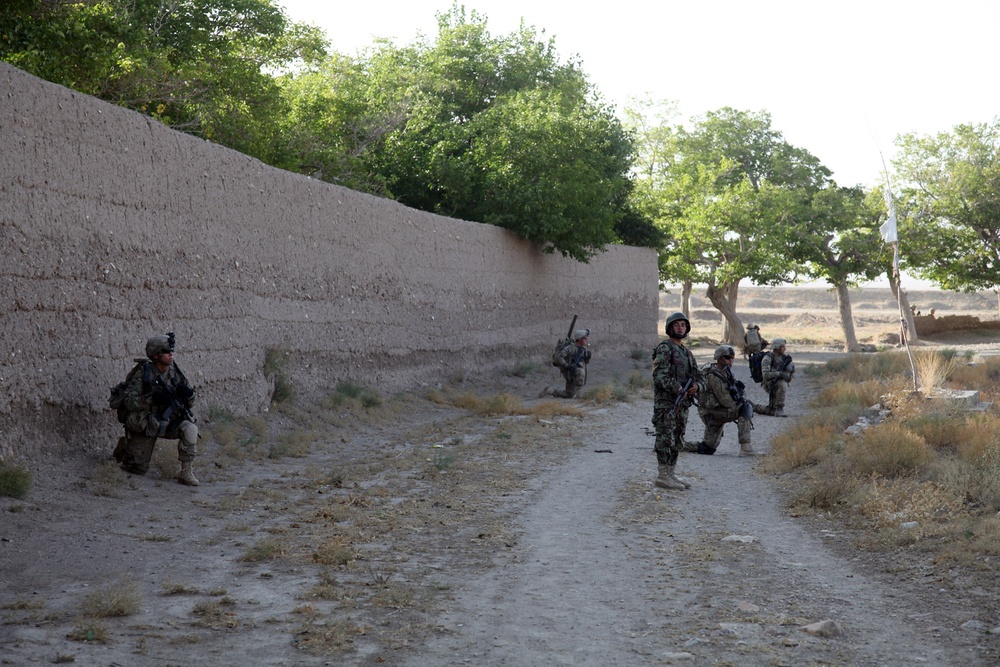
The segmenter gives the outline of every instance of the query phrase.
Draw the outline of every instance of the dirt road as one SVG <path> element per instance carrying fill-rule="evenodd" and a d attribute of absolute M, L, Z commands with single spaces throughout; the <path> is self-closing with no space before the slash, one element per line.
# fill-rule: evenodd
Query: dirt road
<path fill-rule="evenodd" d="M 520 417 L 470 419 L 444 408 L 353 431 L 302 458 L 252 464 L 234 473 L 202 463 L 204 485 L 194 490 L 152 477 L 132 479 L 120 497 L 97 497 L 83 481 L 97 462 L 86 457 L 52 460 L 27 501 L 2 500 L 0 574 L 4 625 L 0 626 L 0 664 L 163 665 L 770 665 L 991 665 L 997 649 L 994 619 L 978 619 L 974 601 L 945 600 L 931 581 L 900 581 L 850 547 L 850 536 L 820 519 L 791 519 L 771 478 L 756 473 L 760 459 L 738 457 L 735 429 L 729 426 L 716 456 L 683 455 L 677 470 L 693 482 L 689 492 L 664 492 L 651 485 L 656 465 L 649 434 L 650 401 L 639 398 L 626 403 L 582 404 L 587 416 L 542 419 L 543 431 Z M 103 619 L 105 638 L 80 637 L 82 598 L 124 574 L 139 587 L 140 609 L 126 617 Z M 338 566 L 330 566 L 328 542 L 307 535 L 329 526 L 363 523 L 368 546 Z M 756 417 L 755 444 L 766 452 L 768 439 L 805 414 L 811 381 L 797 377 L 788 405 L 792 419 Z M 351 452 L 365 454 L 354 484 L 330 485 L 328 472 Z M 431 452 L 452 451 L 481 466 L 482 478 L 470 467 L 434 472 Z M 283 552 L 264 558 L 247 558 L 248 549 L 270 535 L 286 540 Z M 539 379 L 506 378 L 528 403 Z M 433 505 L 433 513 L 406 515 L 387 528 L 393 510 Z M 532 437 L 563 441 L 553 452 L 532 448 Z M 523 482 L 499 485 L 499 467 L 514 470 Z M 703 428 L 692 410 L 689 437 L 697 440 Z M 337 591 L 328 597 L 318 593 L 318 581 Z M 451 482 L 449 496 L 436 496 L 438 486 Z M 745 366 L 737 364 L 736 374 L 750 385 Z"/>

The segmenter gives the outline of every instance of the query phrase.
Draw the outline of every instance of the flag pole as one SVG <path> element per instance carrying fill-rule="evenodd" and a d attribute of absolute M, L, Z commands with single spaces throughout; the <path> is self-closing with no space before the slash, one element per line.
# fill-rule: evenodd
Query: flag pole
<path fill-rule="evenodd" d="M 902 289 L 899 267 L 899 248 L 898 231 L 895 207 L 889 174 L 880 149 L 880 157 L 882 161 L 886 182 L 885 199 L 888 211 L 888 217 L 886 221 L 880 228 L 880 232 L 884 241 L 893 245 L 893 262 L 892 277 L 896 285 L 896 296 L 900 326 L 900 341 L 905 347 L 911 368 L 911 373 L 913 380 L 913 392 L 917 393 L 918 381 L 914 358 L 909 344 L 908 325 L 904 312 L 900 295 Z"/>

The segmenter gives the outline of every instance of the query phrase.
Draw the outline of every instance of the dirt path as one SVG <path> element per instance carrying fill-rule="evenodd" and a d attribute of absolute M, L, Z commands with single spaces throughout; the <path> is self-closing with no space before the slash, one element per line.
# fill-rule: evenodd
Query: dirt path
<path fill-rule="evenodd" d="M 593 449 L 610 449 L 612 454 L 579 451 L 563 466 L 537 479 L 524 518 L 519 550 L 500 558 L 494 569 L 464 589 L 442 621 L 454 634 L 432 643 L 406 663 L 414 665 L 634 665 L 638 664 L 787 665 L 932 665 L 977 664 L 958 657 L 915 624 L 918 611 L 899 604 L 896 593 L 858 572 L 854 564 L 833 554 L 816 536 L 782 512 L 782 504 L 765 479 L 754 473 L 755 460 L 739 457 L 734 433 L 727 433 L 716 456 L 684 455 L 677 469 L 690 476 L 694 487 L 686 493 L 652 491 L 649 482 L 656 472 L 646 428 L 648 406 L 632 404 L 603 414 Z M 814 637 L 800 628 L 826 619 L 837 623 L 844 635 L 832 638 Z M 758 417 L 754 437 L 763 442 L 789 421 Z M 700 436 L 701 424 L 693 418 L 688 432 Z M 790 402 L 791 411 L 801 412 L 801 394 Z"/>
<path fill-rule="evenodd" d="M 586 407 L 588 417 L 558 418 L 518 431 L 529 420 L 517 417 L 470 419 L 452 408 L 425 412 L 329 441 L 307 457 L 251 465 L 234 473 L 203 464 L 205 485 L 194 490 L 150 477 L 135 479 L 119 498 L 97 497 L 81 481 L 96 462 L 79 458 L 49 461 L 28 501 L 4 499 L 0 516 L 0 604 L 0 664 L 164 665 L 661 665 L 988 665 L 997 640 L 984 638 L 989 627 L 967 630 L 976 609 L 945 605 L 924 582 L 896 582 L 854 555 L 836 525 L 788 517 L 770 478 L 755 473 L 758 460 L 738 457 L 735 429 L 729 426 L 716 456 L 682 455 L 678 470 L 694 483 L 689 492 L 663 492 L 650 485 L 655 472 L 648 399 Z M 124 573 L 139 584 L 142 607 L 129 617 L 106 619 L 107 642 L 73 640 L 82 597 Z M 361 522 L 369 542 L 354 565 L 321 568 L 311 531 Z M 757 417 L 753 436 L 759 448 L 805 413 L 810 380 L 797 377 L 788 405 L 794 419 Z M 341 490 L 322 481 L 353 452 L 359 456 L 358 482 Z M 271 535 L 285 540 L 285 554 L 247 563 L 248 548 Z M 431 452 L 452 451 L 481 466 L 434 472 Z M 303 651 L 306 638 L 330 638 L 336 629 L 346 634 L 334 650 Z M 802 627 L 827 620 L 835 622 L 843 634 L 827 637 L 808 634 Z M 507 379 L 526 401 L 538 379 Z M 530 438 L 561 439 L 555 448 L 516 447 Z M 338 592 L 326 600 L 314 592 L 326 575 Z M 394 510 L 429 505 L 433 511 L 393 519 Z M 703 427 L 692 410 L 688 438 L 698 439 Z M 499 465 L 525 482 L 499 480 Z M 500 535 L 509 528 L 511 539 L 490 539 L 481 525 Z M 737 364 L 736 374 L 750 385 L 745 366 Z M 352 521 L 330 515 L 354 509 Z M 449 482 L 449 496 L 435 495 Z M 393 576 L 387 585 L 377 568 Z"/>

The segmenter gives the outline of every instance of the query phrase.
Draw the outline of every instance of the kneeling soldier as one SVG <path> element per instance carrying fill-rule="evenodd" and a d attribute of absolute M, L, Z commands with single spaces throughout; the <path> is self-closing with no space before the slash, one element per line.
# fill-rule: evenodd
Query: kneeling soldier
<path fill-rule="evenodd" d="M 737 422 L 740 456 L 756 456 L 760 454 L 751 446 L 751 437 L 753 406 L 744 396 L 745 383 L 735 379 L 731 370 L 735 355 L 733 347 L 726 345 L 721 345 L 716 348 L 714 355 L 715 363 L 707 365 L 702 369 L 707 390 L 701 394 L 698 412 L 705 426 L 704 441 L 699 444 L 697 453 L 710 455 L 715 453 L 723 434 L 724 424 L 732 422 Z"/>

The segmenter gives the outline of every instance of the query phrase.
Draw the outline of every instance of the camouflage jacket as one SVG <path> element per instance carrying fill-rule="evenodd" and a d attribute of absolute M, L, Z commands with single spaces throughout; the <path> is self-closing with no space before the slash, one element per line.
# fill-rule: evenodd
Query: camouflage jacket
<path fill-rule="evenodd" d="M 788 364 L 784 370 L 788 375 L 788 382 L 795 371 L 794 363 L 791 360 L 790 355 L 780 355 L 772 351 L 764 355 L 761 361 L 761 369 L 763 380 L 762 384 L 766 384 L 783 374 L 777 370 Z"/>
<path fill-rule="evenodd" d="M 150 417 L 157 419 L 161 416 L 164 408 L 153 404 L 152 388 L 157 379 L 161 380 L 171 393 L 176 393 L 178 386 L 190 386 L 183 374 L 173 365 L 161 374 L 152 361 L 137 359 L 137 364 L 129 374 L 123 402 L 128 412 L 126 427 L 130 430 L 141 433 L 146 430 Z M 181 402 L 189 409 L 194 406 L 195 396 L 193 392 L 191 397 Z"/>
<path fill-rule="evenodd" d="M 735 410 L 743 401 L 743 390 L 739 388 L 730 368 L 721 369 L 714 363 L 705 366 L 702 370 L 705 381 L 705 393 L 699 393 L 699 412 L 714 410 Z"/>
<path fill-rule="evenodd" d="M 701 374 L 693 354 L 685 347 L 668 339 L 661 342 L 655 349 L 653 353 L 653 367 L 652 371 L 655 401 L 660 403 L 665 402 L 673 403 L 687 382 L 689 378 L 693 378 L 700 391 L 704 388 Z M 688 399 L 681 402 L 685 407 L 690 406 L 692 402 Z"/>
<path fill-rule="evenodd" d="M 585 365 L 591 360 L 591 352 L 585 347 L 576 345 L 575 341 L 571 341 L 562 348 L 558 355 L 560 362 L 559 368 L 564 371 L 569 369 L 574 366 Z"/>

